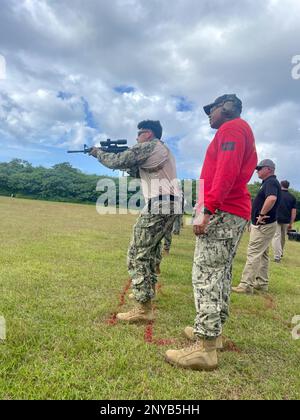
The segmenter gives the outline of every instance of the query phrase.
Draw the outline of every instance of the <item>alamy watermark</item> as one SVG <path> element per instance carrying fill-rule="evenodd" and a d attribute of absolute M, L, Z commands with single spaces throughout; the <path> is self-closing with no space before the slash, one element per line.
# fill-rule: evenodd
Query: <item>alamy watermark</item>
<path fill-rule="evenodd" d="M 0 53 L 0 80 L 2 80 L 6 79 L 6 61 L 4 57 Z"/>
<path fill-rule="evenodd" d="M 96 189 L 99 195 L 96 205 L 97 212 L 102 215 L 105 214 L 133 214 L 137 212 L 156 214 L 168 214 L 172 213 L 177 214 L 184 214 L 192 215 L 194 209 L 195 203 L 203 202 L 204 190 L 204 184 L 202 180 L 196 182 L 192 180 L 185 180 L 181 182 L 177 179 L 172 180 L 162 179 L 152 179 L 149 184 L 139 179 L 131 179 L 127 177 L 121 177 L 116 180 L 109 178 L 100 179 Z"/>
<path fill-rule="evenodd" d="M 292 325 L 297 325 L 293 328 L 292 332 L 292 336 L 294 340 L 299 340 L 300 338 L 300 315 L 297 315 L 293 317 L 292 321 Z"/>
<path fill-rule="evenodd" d="M 300 55 L 296 55 L 292 57 L 292 64 L 295 66 L 293 66 L 291 74 L 293 79 L 295 80 L 299 80 L 300 78 Z"/>
<path fill-rule="evenodd" d="M 0 316 L 0 341 L 2 341 L 6 340 L 6 321 L 4 317 L 2 316 Z"/>

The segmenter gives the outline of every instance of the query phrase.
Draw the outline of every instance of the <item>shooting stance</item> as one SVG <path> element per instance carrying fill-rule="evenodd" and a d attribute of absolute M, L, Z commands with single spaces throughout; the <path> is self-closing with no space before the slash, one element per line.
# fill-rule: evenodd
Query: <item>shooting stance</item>
<path fill-rule="evenodd" d="M 234 94 L 220 96 L 211 104 L 204 107 L 204 111 L 209 117 L 211 127 L 218 130 L 207 151 L 200 178 L 204 181 L 204 201 L 200 190 L 194 223 L 194 232 L 197 237 L 194 258 L 192 278 L 196 311 L 196 318 L 193 327 L 187 327 L 184 332 L 188 339 L 195 341 L 194 345 L 180 350 L 168 350 L 166 354 L 166 360 L 170 363 L 180 367 L 198 370 L 212 370 L 218 366 L 217 349 L 222 349 L 222 329 L 229 315 L 230 296 L 233 259 L 251 212 L 251 201 L 247 186 L 257 164 L 257 157 L 254 137 L 250 127 L 240 116 L 242 109 L 242 102 Z"/>
<path fill-rule="evenodd" d="M 130 312 L 117 314 L 118 319 L 127 322 L 136 322 L 153 320 L 154 316 L 151 302 L 154 297 L 157 278 L 156 269 L 161 240 L 171 228 L 178 213 L 181 209 L 180 197 L 176 172 L 175 160 L 171 152 L 161 140 L 162 134 L 162 128 L 159 121 L 146 120 L 139 123 L 138 128 L 137 144 L 131 148 L 120 153 L 109 153 L 97 148 L 91 149 L 90 154 L 98 159 L 100 163 L 112 169 L 125 170 L 132 176 L 141 178 L 142 189 L 146 204 L 134 227 L 132 240 L 128 252 L 128 269 L 132 282 L 133 294 L 137 304 Z"/>

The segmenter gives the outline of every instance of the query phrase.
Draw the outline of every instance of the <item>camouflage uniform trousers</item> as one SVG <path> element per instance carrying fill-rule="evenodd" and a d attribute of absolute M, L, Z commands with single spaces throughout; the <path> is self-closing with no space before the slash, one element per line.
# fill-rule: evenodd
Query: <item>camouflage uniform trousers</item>
<path fill-rule="evenodd" d="M 183 225 L 183 214 L 179 214 L 176 219 L 174 223 L 173 230 L 173 234 L 178 235 L 180 234 L 181 228 Z"/>
<path fill-rule="evenodd" d="M 172 238 L 173 224 L 168 230 L 165 235 L 164 240 L 164 242 L 163 249 L 169 251 L 171 247 L 172 242 Z"/>
<path fill-rule="evenodd" d="M 166 234 L 164 238 L 164 244 L 163 248 L 168 251 L 170 250 L 172 242 L 172 236 L 173 234 L 178 235 L 180 234 L 181 227 L 182 225 L 183 215 L 181 214 L 177 214 L 173 225 L 169 231 Z"/>
<path fill-rule="evenodd" d="M 167 232 L 172 229 L 176 215 L 172 213 L 172 202 L 171 205 L 171 214 L 141 214 L 138 219 L 133 229 L 133 237 L 128 251 L 127 262 L 129 274 L 132 280 L 132 289 L 136 300 L 141 303 L 145 303 L 154 297 L 154 288 L 157 281 L 156 267 L 161 258 L 161 242 Z"/>
<path fill-rule="evenodd" d="M 195 304 L 197 313 L 194 326 L 195 334 L 202 337 L 209 338 L 214 338 L 222 335 L 222 327 L 229 316 L 232 274 L 232 265 L 236 252 L 247 222 L 243 219 L 237 216 L 224 212 L 218 211 L 211 219 L 208 229 L 207 234 L 197 237 L 194 258 L 192 278 L 194 293 Z"/>

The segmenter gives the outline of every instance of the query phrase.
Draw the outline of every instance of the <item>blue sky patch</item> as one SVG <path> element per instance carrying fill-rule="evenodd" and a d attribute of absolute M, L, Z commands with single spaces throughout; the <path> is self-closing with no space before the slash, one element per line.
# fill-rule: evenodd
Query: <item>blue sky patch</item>
<path fill-rule="evenodd" d="M 72 98 L 73 95 L 71 93 L 67 92 L 59 91 L 57 95 L 57 97 L 63 100 L 67 100 L 71 98 Z"/>
<path fill-rule="evenodd" d="M 81 97 L 82 102 L 83 104 L 85 115 L 85 121 L 88 127 L 93 128 L 98 130 L 99 128 L 97 123 L 96 122 L 92 112 L 90 109 L 88 101 L 83 97 Z"/>
<path fill-rule="evenodd" d="M 114 87 L 114 91 L 121 94 L 128 93 L 132 93 L 136 91 L 136 89 L 134 87 L 125 85 L 122 85 Z"/>
<path fill-rule="evenodd" d="M 182 96 L 174 96 L 174 97 L 177 101 L 177 103 L 176 108 L 177 112 L 188 112 L 193 110 L 194 106 L 194 104 L 190 101 L 188 101 L 186 97 Z"/>

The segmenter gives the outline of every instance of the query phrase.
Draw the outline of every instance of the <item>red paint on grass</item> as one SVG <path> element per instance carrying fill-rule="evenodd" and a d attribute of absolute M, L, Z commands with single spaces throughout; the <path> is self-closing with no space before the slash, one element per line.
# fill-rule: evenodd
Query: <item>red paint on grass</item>
<path fill-rule="evenodd" d="M 127 293 L 131 286 L 131 279 L 129 279 L 124 289 L 120 295 L 119 303 L 118 307 L 120 307 L 124 305 L 125 303 L 125 297 Z"/>
<path fill-rule="evenodd" d="M 113 313 L 109 319 L 105 322 L 109 325 L 116 325 L 117 321 L 116 314 L 117 316 L 117 313 Z"/>
<path fill-rule="evenodd" d="M 226 352 L 230 352 L 241 353 L 241 351 L 238 347 L 233 341 L 228 339 L 227 337 L 223 336 L 223 351 Z"/>
<path fill-rule="evenodd" d="M 150 321 L 145 328 L 144 335 L 144 341 L 147 343 L 152 343 L 153 341 L 153 325 L 154 321 Z"/>
<path fill-rule="evenodd" d="M 156 286 L 156 291 L 159 292 L 161 290 L 162 286 L 160 283 L 157 283 Z"/>
<path fill-rule="evenodd" d="M 157 345 L 158 346 L 163 346 L 175 344 L 175 340 L 171 339 L 158 339 L 154 338 L 154 325 L 155 321 L 151 321 L 145 326 L 144 337 L 144 341 L 149 344 Z M 131 286 L 131 279 L 129 279 L 119 297 L 119 301 L 117 309 L 121 308 L 125 303 L 126 295 Z M 117 319 L 117 315 L 118 311 L 111 314 L 110 318 L 106 322 L 106 324 L 113 326 L 117 325 L 118 320 Z M 157 284 L 156 287 L 157 292 L 161 290 L 161 284 Z M 156 308 L 154 305 L 153 309 L 155 312 Z"/>
<path fill-rule="evenodd" d="M 121 308 L 125 303 L 125 297 L 127 293 L 130 288 L 131 284 L 131 279 L 129 279 L 124 288 L 122 292 L 120 293 L 119 298 L 119 302 L 117 308 Z M 118 312 L 113 312 L 110 317 L 106 322 L 108 325 L 112 325 L 113 326 L 117 324 L 117 317 L 116 317 Z"/>
<path fill-rule="evenodd" d="M 162 346 L 171 345 L 175 343 L 175 340 L 171 339 L 157 339 L 153 337 L 154 335 L 154 325 L 155 321 L 150 321 L 145 328 L 144 335 L 144 341 L 149 344 L 153 344 L 158 346 Z"/>

